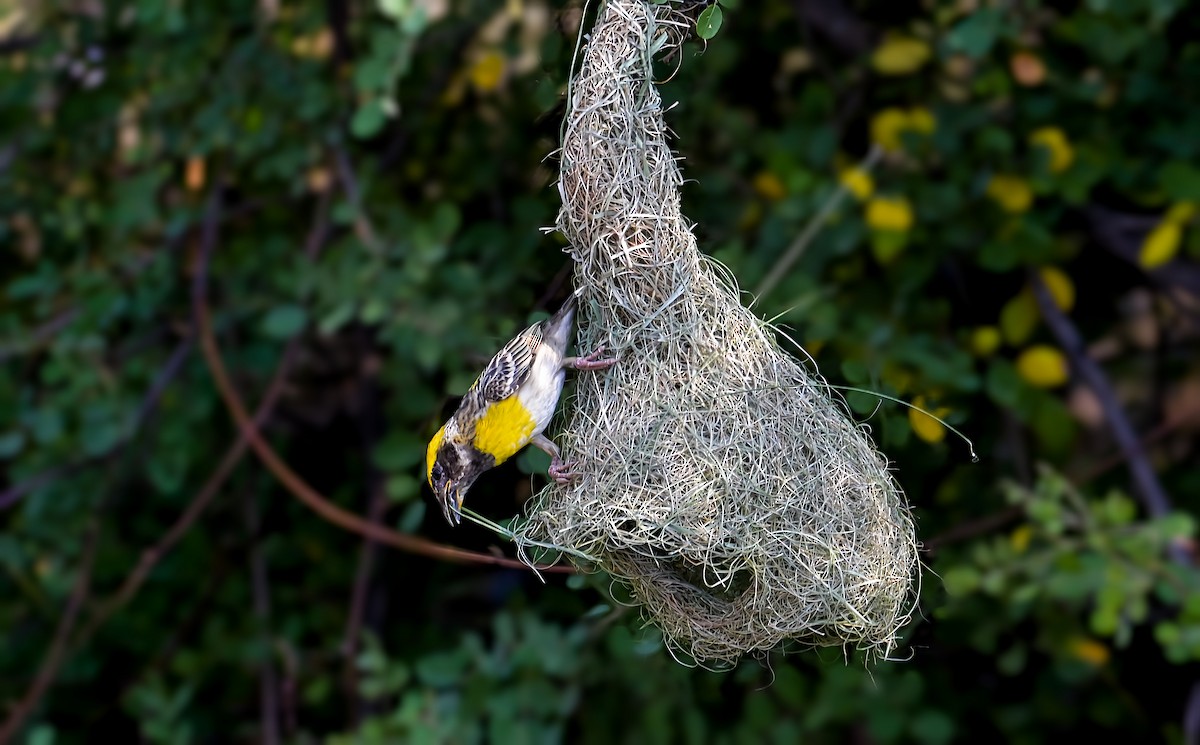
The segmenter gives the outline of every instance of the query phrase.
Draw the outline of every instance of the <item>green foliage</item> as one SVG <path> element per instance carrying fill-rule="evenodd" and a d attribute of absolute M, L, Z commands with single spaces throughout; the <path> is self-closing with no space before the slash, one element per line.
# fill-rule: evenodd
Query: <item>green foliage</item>
<path fill-rule="evenodd" d="M 1200 653 L 1200 578 L 1171 557 L 1195 555 L 1196 445 L 1180 412 L 1195 411 L 1196 346 L 1182 287 L 1200 253 L 1194 203 L 1200 200 L 1200 12 L 1184 0 L 929 4 L 840 3 L 848 18 L 807 18 L 800 2 L 697 4 L 696 41 L 660 75 L 688 181 L 682 198 L 703 248 L 731 268 L 760 310 L 806 347 L 830 381 L 916 401 L 972 436 L 982 460 L 907 410 L 852 391 L 845 400 L 883 443 L 914 505 L 930 568 L 903 660 L 865 669 L 852 654 L 771 654 L 721 674 L 680 666 L 608 582 L 448 564 L 364 545 L 301 507 L 248 455 L 164 553 L 150 553 L 200 496 L 237 437 L 201 354 L 191 296 L 210 193 L 219 184 L 222 208 L 208 291 L 223 358 L 250 407 L 262 397 L 289 342 L 296 351 L 264 433 L 289 464 L 341 507 L 401 530 L 488 553 L 498 539 L 472 525 L 448 531 L 424 488 L 424 445 L 489 356 L 511 333 L 564 297 L 568 265 L 555 236 L 554 152 L 581 11 L 575 4 L 342 0 L 280 3 L 211 2 L 19 3 L 0 11 L 7 39 L 0 57 L 0 253 L 0 626 L 0 720 L 26 692 L 85 567 L 85 534 L 99 527 L 90 581 L 54 684 L 28 717 L 19 741 L 58 744 L 134 737 L 157 743 L 262 741 L 264 709 L 287 742 L 952 742 L 985 735 L 1016 743 L 1103 732 L 1135 741 L 1181 739 L 1180 717 Z M 1125 405 L 1175 511 L 1150 519 L 1118 462 L 1110 427 L 1028 294 L 1030 272 L 1057 271 L 1061 303 Z M 508 520 L 545 477 L 540 450 L 484 476 L 471 502 L 490 519 Z M 773 290 L 755 291 L 842 184 L 851 189 Z M 116 594 L 143 560 L 149 574 L 127 599 Z M 883 151 L 867 175 L 851 171 L 875 146 Z M 262 677 L 274 681 L 275 703 L 259 701 Z"/>

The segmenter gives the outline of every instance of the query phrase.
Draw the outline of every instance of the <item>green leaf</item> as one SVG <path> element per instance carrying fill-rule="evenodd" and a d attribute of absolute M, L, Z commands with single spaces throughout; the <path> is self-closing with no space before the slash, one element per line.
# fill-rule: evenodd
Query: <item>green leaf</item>
<path fill-rule="evenodd" d="M 408 471 L 421 463 L 425 456 L 426 449 L 416 435 L 407 431 L 394 431 L 377 444 L 374 450 L 373 459 L 376 465 L 385 471 L 392 472 Z"/>
<path fill-rule="evenodd" d="M 1163 168 L 1159 175 L 1160 186 L 1172 200 L 1200 200 L 1200 168 L 1184 162 L 1175 161 L 1168 164 Z"/>
<path fill-rule="evenodd" d="M 947 46 L 953 51 L 978 59 L 988 54 L 998 38 L 1002 20 L 1001 10 L 992 8 L 984 8 L 967 17 L 951 30 L 946 37 Z"/>
<path fill-rule="evenodd" d="M 713 38 L 719 30 L 723 21 L 723 11 L 719 5 L 713 5 L 708 7 L 701 13 L 697 19 L 697 34 L 701 39 L 708 40 Z"/>
<path fill-rule="evenodd" d="M 303 307 L 293 304 L 287 304 L 273 307 L 262 320 L 262 332 L 271 338 L 283 340 L 290 339 L 303 329 L 307 321 L 307 312 Z"/>
<path fill-rule="evenodd" d="M 26 741 L 27 745 L 53 745 L 56 741 L 56 731 L 52 726 L 45 724 L 38 724 L 29 731 Z"/>
<path fill-rule="evenodd" d="M 961 565 L 952 568 L 943 573 L 943 582 L 947 593 L 952 596 L 960 596 L 970 594 L 980 586 L 981 578 L 978 570 L 971 566 Z"/>
<path fill-rule="evenodd" d="M 386 493 L 389 499 L 395 502 L 402 502 L 407 501 L 417 494 L 419 489 L 419 485 L 415 477 L 405 473 L 399 473 L 389 477 L 386 484 Z"/>
<path fill-rule="evenodd" d="M 0 434 L 0 458 L 10 458 L 18 454 L 23 448 L 25 444 L 25 437 L 23 433 L 17 430 L 10 430 Z"/>
<path fill-rule="evenodd" d="M 911 728 L 914 738 L 918 742 L 934 745 L 951 741 L 955 732 L 955 725 L 953 719 L 941 711 L 933 710 L 925 710 L 918 713 L 912 721 Z"/>
<path fill-rule="evenodd" d="M 409 504 L 403 513 L 397 525 L 397 529 L 401 532 L 406 533 L 415 533 L 419 528 L 424 519 L 426 510 L 426 502 L 423 500 L 418 500 Z"/>
<path fill-rule="evenodd" d="M 417 660 L 415 669 L 417 677 L 423 685 L 435 687 L 451 686 L 460 682 L 467 668 L 467 662 L 462 655 L 455 652 L 434 652 L 423 656 Z"/>
<path fill-rule="evenodd" d="M 351 121 L 351 131 L 354 136 L 360 139 L 368 139 L 379 133 L 386 121 L 387 117 L 382 99 L 376 98 L 368 101 L 359 107 Z"/>

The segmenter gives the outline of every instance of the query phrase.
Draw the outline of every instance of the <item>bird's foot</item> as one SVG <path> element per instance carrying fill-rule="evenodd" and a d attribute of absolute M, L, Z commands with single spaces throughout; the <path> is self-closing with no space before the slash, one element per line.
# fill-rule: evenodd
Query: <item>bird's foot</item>
<path fill-rule="evenodd" d="M 566 360 L 566 365 L 578 370 L 603 370 L 615 365 L 618 360 L 615 358 L 602 358 L 605 348 L 602 344 L 591 353 L 585 356 L 579 357 L 571 357 Z"/>
<path fill-rule="evenodd" d="M 566 485 L 579 478 L 579 474 L 573 470 L 575 464 L 569 464 L 558 457 L 554 457 L 548 469 L 548 475 L 561 485 Z"/>

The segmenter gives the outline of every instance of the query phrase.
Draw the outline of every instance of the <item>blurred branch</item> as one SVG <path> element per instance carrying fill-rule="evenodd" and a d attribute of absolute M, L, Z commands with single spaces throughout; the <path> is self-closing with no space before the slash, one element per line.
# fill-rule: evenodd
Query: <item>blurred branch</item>
<path fill-rule="evenodd" d="M 861 55 L 870 50 L 873 45 L 873 32 L 869 25 L 855 14 L 841 0 L 794 0 L 792 5 L 797 15 L 804 24 L 811 27 L 822 35 L 841 51 L 849 55 Z"/>
<path fill-rule="evenodd" d="M 398 532 L 380 525 L 375 525 L 331 502 L 299 477 L 278 455 L 254 427 L 242 401 L 231 382 L 215 339 L 206 297 L 209 262 L 216 243 L 220 202 L 219 189 L 214 189 L 211 197 L 193 282 L 193 302 L 198 320 L 202 350 L 215 383 L 230 413 L 261 461 L 290 493 L 325 520 L 341 528 L 403 551 L 449 562 L 483 564 L 523 569 L 531 568 L 520 561 L 451 547 L 417 536 Z M 557 566 L 538 566 L 537 570 L 561 573 L 574 573 L 573 567 Z"/>
<path fill-rule="evenodd" d="M 1085 471 L 1072 479 L 1075 484 L 1084 484 L 1094 480 L 1108 471 L 1120 465 L 1126 461 L 1126 453 L 1119 448 L 1117 452 L 1094 464 Z M 1144 448 L 1166 438 L 1175 432 L 1184 422 L 1180 421 L 1167 421 L 1160 424 L 1140 438 L 1141 447 Z"/>
<path fill-rule="evenodd" d="M 0 728 L 0 745 L 7 745 L 21 729 L 26 719 L 38 705 L 58 674 L 59 669 L 65 658 L 69 639 L 80 610 L 89 592 L 98 538 L 98 528 L 94 521 L 86 530 L 83 549 L 74 585 L 54 635 L 36 675 L 25 695 L 13 708 Z"/>
<path fill-rule="evenodd" d="M 67 474 L 75 471 L 87 464 L 89 460 L 81 460 L 70 464 L 48 468 L 21 482 L 11 486 L 0 493 L 0 510 L 4 510 L 13 506 L 27 494 Z"/>
<path fill-rule="evenodd" d="M 375 563 L 378 543 L 368 538 L 363 541 L 355 575 L 341 650 L 344 660 L 345 693 L 350 709 L 350 726 L 356 727 L 360 719 L 356 657 L 371 587 L 371 579 Z M 381 483 L 374 486 L 368 507 L 368 521 L 380 527 L 388 502 Z"/>
<path fill-rule="evenodd" d="M 151 385 L 138 408 L 131 431 L 127 440 L 133 437 L 145 421 L 154 411 L 167 387 L 182 369 L 184 363 L 194 347 L 194 338 L 190 333 L 181 340 Z"/>
<path fill-rule="evenodd" d="M 174 547 L 191 528 L 203 513 L 244 456 L 248 445 L 248 440 L 243 431 L 239 430 L 236 439 L 226 452 L 217 467 L 177 520 L 155 545 L 143 551 L 138 563 L 115 593 L 102 606 L 76 640 L 75 647 L 83 646 L 96 630 L 135 596 L 153 569 Z M 257 432 L 270 415 L 283 391 L 284 385 L 298 350 L 297 339 L 288 343 L 253 416 L 252 426 Z M 328 239 L 330 202 L 329 191 L 321 195 L 319 205 L 304 245 L 304 253 L 310 260 L 316 257 Z"/>
<path fill-rule="evenodd" d="M 1153 269 L 1144 269 L 1139 262 L 1142 243 L 1147 233 L 1156 225 L 1160 218 L 1156 216 L 1129 215 L 1095 206 L 1090 206 L 1084 211 L 1091 228 L 1091 232 L 1097 243 L 1111 253 L 1143 271 L 1157 282 L 1182 288 L 1193 294 L 1200 295 L 1200 267 L 1190 262 L 1176 259 Z"/>
<path fill-rule="evenodd" d="M 839 182 L 834 191 L 805 226 L 801 232 L 758 285 L 754 292 L 755 297 L 760 300 L 770 293 L 779 283 L 795 263 L 799 260 L 833 213 L 841 204 L 849 192 L 846 186 Z M 873 145 L 871 150 L 858 167 L 864 171 L 868 172 L 878 163 L 884 152 L 878 145 Z"/>
<path fill-rule="evenodd" d="M 247 495 L 244 501 L 244 519 L 250 540 L 248 553 L 250 566 L 252 599 L 254 614 L 259 626 L 259 633 L 266 648 L 270 648 L 270 585 L 267 567 L 261 546 L 260 534 L 261 520 L 256 499 L 253 495 Z M 259 672 L 260 702 L 260 724 L 259 741 L 265 745 L 277 745 L 280 741 L 280 714 L 279 691 L 271 655 L 263 655 Z"/>
<path fill-rule="evenodd" d="M 1032 271 L 1029 276 L 1042 316 L 1070 360 L 1073 367 L 1084 383 L 1091 388 L 1104 412 L 1106 420 L 1129 467 L 1136 491 L 1151 517 L 1161 517 L 1173 510 L 1169 498 L 1159 481 L 1137 435 L 1106 376 L 1098 364 L 1088 356 L 1085 343 L 1077 328 L 1059 308 L 1038 273 Z M 1173 559 L 1182 564 L 1191 564 L 1190 557 L 1182 546 L 1174 545 L 1169 549 Z"/>
<path fill-rule="evenodd" d="M 27 340 L 23 341 L 10 342 L 0 347 L 0 362 L 29 353 L 39 348 L 59 332 L 78 319 L 80 314 L 77 308 L 68 308 L 34 329 Z"/>
<path fill-rule="evenodd" d="M 171 631 L 166 640 L 160 647 L 154 658 L 128 677 L 120 685 L 113 687 L 112 700 L 101 705 L 102 713 L 112 708 L 145 678 L 166 668 L 179 650 L 208 620 L 208 616 L 215 605 L 218 594 L 235 567 L 218 553 L 215 565 L 208 568 L 204 585 L 186 599 L 195 601 L 184 607 L 181 602 L 172 607 L 181 607 L 175 621 L 164 626 Z M 233 548 L 232 552 L 241 550 L 241 546 Z"/>
<path fill-rule="evenodd" d="M 174 547 L 193 526 L 206 509 L 245 454 L 249 442 L 244 433 L 239 431 L 237 438 L 203 486 L 173 525 L 153 547 L 144 550 L 137 565 L 110 599 L 105 602 L 76 640 L 76 647 L 81 646 L 114 614 L 127 604 L 137 593 L 153 569 Z M 289 343 L 254 415 L 251 425 L 257 431 L 270 414 L 283 391 L 283 385 L 297 350 L 295 341 Z"/>
<path fill-rule="evenodd" d="M 978 519 L 958 524 L 935 536 L 924 543 L 923 547 L 926 551 L 931 553 L 946 545 L 956 543 L 989 533 L 1019 518 L 1023 513 L 1023 508 L 1019 506 L 1012 506 L 991 514 L 983 516 Z"/>
<path fill-rule="evenodd" d="M 365 211 L 363 204 L 360 183 L 349 157 L 343 145 L 339 143 L 333 146 L 338 178 L 353 210 L 354 218 L 354 230 L 361 242 L 370 250 L 375 253 L 379 253 L 382 249 L 377 233 Z"/>
<path fill-rule="evenodd" d="M 379 545 L 371 539 L 364 539 L 361 546 L 350 599 L 342 645 L 344 694 L 348 705 L 348 725 L 356 728 L 364 715 L 362 698 L 359 694 L 359 679 L 356 658 L 362 629 L 372 591 L 375 562 Z M 381 412 L 380 390 L 375 375 L 367 375 L 357 387 L 360 399 L 355 406 L 359 413 L 356 418 L 365 460 L 368 465 L 365 476 L 368 520 L 374 524 L 381 525 L 388 505 L 384 474 L 372 462 L 370 457 L 383 435 L 384 422 Z"/>
<path fill-rule="evenodd" d="M 1196 682 L 1192 688 L 1187 699 L 1183 721 L 1183 742 L 1189 745 L 1200 745 L 1200 682 Z"/>
<path fill-rule="evenodd" d="M 66 465 L 54 466 L 38 473 L 22 482 L 11 486 L 0 493 L 0 510 L 9 509 L 29 493 L 52 482 L 56 479 L 91 464 L 101 462 L 134 439 L 145 422 L 156 408 L 169 384 L 177 377 L 194 346 L 194 338 L 189 334 L 181 340 L 153 381 L 142 398 L 128 432 L 107 452 L 98 455 L 82 458 Z"/>

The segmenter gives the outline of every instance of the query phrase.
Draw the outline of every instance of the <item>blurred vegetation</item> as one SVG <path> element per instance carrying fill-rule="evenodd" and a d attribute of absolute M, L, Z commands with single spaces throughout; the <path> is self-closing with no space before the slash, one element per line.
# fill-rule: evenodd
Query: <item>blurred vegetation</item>
<path fill-rule="evenodd" d="M 704 245 L 814 357 L 830 381 L 919 402 L 973 437 L 980 463 L 935 420 L 856 392 L 846 398 L 895 462 L 927 548 L 921 617 L 907 632 L 903 659 L 869 668 L 834 654 L 773 655 L 720 675 L 678 665 L 602 582 L 445 562 L 375 546 L 314 516 L 245 450 L 201 354 L 191 293 L 214 201 L 222 205 L 207 289 L 222 356 L 251 407 L 271 390 L 263 431 L 288 464 L 335 502 L 382 525 L 486 553 L 498 540 L 475 525 L 449 530 L 422 491 L 423 444 L 490 354 L 518 327 L 565 296 L 569 266 L 548 226 L 557 212 L 554 152 L 582 8 L 579 2 L 431 0 L 21 2 L 0 2 L 0 512 L 0 732 L 20 742 L 704 742 L 1044 742 L 1066 733 L 1178 742 L 1200 730 L 1200 577 L 1197 573 L 1200 280 L 1200 12 L 1186 0 L 884 2 L 877 0 L 730 2 L 704 16 L 703 36 L 661 75 L 686 173 L 685 206 Z M 488 474 L 473 490 L 474 505 L 496 520 L 516 515 L 546 465 L 533 454 Z M 840 189 L 849 192 L 788 271 L 764 284 L 804 228 Z M 1080 378 L 1090 364 L 1114 398 Z M 1060 335 L 1063 325 L 1087 343 L 1083 354 Z M 1135 447 L 1113 435 L 1130 425 Z"/>

